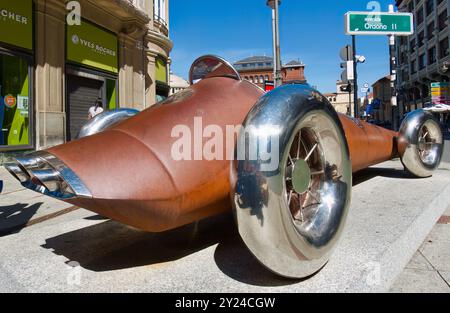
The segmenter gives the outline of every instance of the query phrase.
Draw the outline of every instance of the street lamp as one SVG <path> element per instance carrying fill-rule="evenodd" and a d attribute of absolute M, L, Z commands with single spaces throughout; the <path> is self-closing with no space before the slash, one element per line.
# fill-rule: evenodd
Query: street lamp
<path fill-rule="evenodd" d="M 275 1 L 277 0 L 267 0 L 267 4 L 272 10 L 273 37 L 273 43 L 274 65 L 274 87 L 282 86 L 281 65 L 280 49 L 279 26 L 279 5 L 281 5 L 281 0 Z"/>

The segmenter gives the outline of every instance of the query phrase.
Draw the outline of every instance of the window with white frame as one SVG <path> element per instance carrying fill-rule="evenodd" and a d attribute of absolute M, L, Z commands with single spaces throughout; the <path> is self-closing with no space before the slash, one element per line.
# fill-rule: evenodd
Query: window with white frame
<path fill-rule="evenodd" d="M 165 23 L 166 21 L 166 0 L 154 0 L 154 12 L 155 20 L 157 20 Z"/>

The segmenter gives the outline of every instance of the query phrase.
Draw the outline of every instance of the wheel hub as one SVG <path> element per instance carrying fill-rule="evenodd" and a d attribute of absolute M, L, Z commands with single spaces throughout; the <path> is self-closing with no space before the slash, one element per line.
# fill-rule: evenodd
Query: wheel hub
<path fill-rule="evenodd" d="M 305 160 L 301 159 L 298 159 L 294 164 L 294 166 L 292 174 L 292 182 L 294 190 L 298 193 L 301 194 L 305 193 L 309 188 L 311 181 L 311 172 L 310 168 L 308 164 Z"/>

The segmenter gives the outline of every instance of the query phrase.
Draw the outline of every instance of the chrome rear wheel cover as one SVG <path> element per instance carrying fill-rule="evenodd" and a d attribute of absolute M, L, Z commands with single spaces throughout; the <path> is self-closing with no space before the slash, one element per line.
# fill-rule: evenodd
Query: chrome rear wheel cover
<path fill-rule="evenodd" d="M 417 110 L 408 114 L 400 127 L 399 136 L 399 152 L 403 164 L 406 170 L 417 177 L 430 177 L 439 166 L 442 158 L 444 147 L 444 138 L 439 123 L 432 114 L 423 110 Z"/>

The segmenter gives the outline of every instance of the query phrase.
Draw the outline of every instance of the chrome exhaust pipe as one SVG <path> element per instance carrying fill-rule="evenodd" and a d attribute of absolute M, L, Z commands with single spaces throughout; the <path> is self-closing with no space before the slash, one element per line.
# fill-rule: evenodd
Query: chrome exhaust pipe
<path fill-rule="evenodd" d="M 12 163 L 8 163 L 4 165 L 7 171 L 15 178 L 21 183 L 25 183 L 30 180 L 30 177 L 28 173 L 21 168 L 18 164 Z"/>
<path fill-rule="evenodd" d="M 40 169 L 38 170 L 32 170 L 31 173 L 32 177 L 31 181 L 36 184 L 44 186 L 49 192 L 57 192 L 61 190 L 61 186 L 62 180 L 60 176 L 59 172 L 53 169 Z"/>
<path fill-rule="evenodd" d="M 45 151 L 38 151 L 27 156 L 15 158 L 15 163 L 9 163 L 4 166 L 24 187 L 51 197 L 59 199 L 68 199 L 76 197 L 91 198 L 92 196 L 89 190 L 75 173 L 60 160 L 55 156 Z"/>
<path fill-rule="evenodd" d="M 35 153 L 35 154 L 25 157 L 19 157 L 15 158 L 16 162 L 26 171 L 30 174 L 29 171 L 32 170 L 39 169 L 45 167 L 46 163 L 44 159 L 41 158 L 41 153 Z"/>

